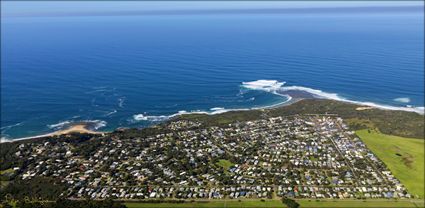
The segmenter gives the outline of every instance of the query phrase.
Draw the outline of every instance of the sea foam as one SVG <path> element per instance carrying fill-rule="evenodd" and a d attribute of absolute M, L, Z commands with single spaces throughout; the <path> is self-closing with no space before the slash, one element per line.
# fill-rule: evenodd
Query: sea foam
<path fill-rule="evenodd" d="M 54 129 L 60 129 L 67 125 L 68 125 L 73 121 L 64 121 L 54 124 L 46 125 L 49 127 L 47 128 Z"/>
<path fill-rule="evenodd" d="M 281 105 L 283 103 L 278 103 L 276 104 L 270 105 L 262 107 L 242 108 L 238 108 L 226 109 L 222 107 L 215 107 L 210 109 L 210 111 L 206 111 L 198 110 L 188 111 L 182 110 L 170 115 L 155 115 L 139 114 L 133 115 L 133 121 L 147 121 L 156 122 L 168 120 L 175 117 L 183 115 L 194 114 L 215 115 L 233 111 L 242 111 L 255 110 L 274 107 L 278 105 Z M 284 102 L 288 102 L 292 98 L 290 97 L 287 98 L 289 99 Z M 287 95 L 283 95 L 281 96 L 285 96 Z"/>
<path fill-rule="evenodd" d="M 395 98 L 394 101 L 404 103 L 409 103 L 411 101 L 410 98 L 406 97 L 401 97 L 399 98 Z"/>
<path fill-rule="evenodd" d="M 334 100 L 352 103 L 355 104 L 368 106 L 388 110 L 398 110 L 402 111 L 415 112 L 424 115 L 424 107 L 412 107 L 408 106 L 404 107 L 396 106 L 392 106 L 383 104 L 379 104 L 371 102 L 366 102 L 358 101 L 347 99 L 341 96 L 336 93 L 331 93 L 316 89 L 300 86 L 284 86 L 286 82 L 281 82 L 277 80 L 255 80 L 257 81 L 242 82 L 242 87 L 253 90 L 260 90 L 282 95 L 290 97 L 290 96 L 285 94 L 285 91 L 300 91 L 308 93 L 317 98 L 329 99 Z M 399 102 L 406 103 L 410 102 L 410 98 L 396 98 L 395 101 Z"/>
<path fill-rule="evenodd" d="M 157 116 L 151 115 L 141 114 L 137 114 L 133 116 L 133 119 L 136 121 L 150 121 L 155 122 L 167 120 L 169 117 L 170 116 L 161 115 Z"/>
<path fill-rule="evenodd" d="M 20 122 L 15 124 L 2 127 L 0 127 L 0 128 L 2 131 L 5 130 L 11 129 L 11 128 L 22 125 L 24 122 Z"/>
<path fill-rule="evenodd" d="M 274 92 L 282 87 L 285 83 L 286 82 L 280 82 L 276 80 L 255 80 L 257 81 L 243 82 L 242 83 L 242 87 L 253 90 L 260 90 L 270 92 Z"/>
<path fill-rule="evenodd" d="M 335 93 L 324 92 L 324 91 L 306 87 L 298 86 L 285 86 L 280 88 L 279 93 L 285 93 L 285 91 L 301 91 L 306 92 L 318 98 L 328 99 L 346 102 L 355 104 L 368 106 L 386 110 L 398 110 L 402 111 L 415 112 L 423 115 L 424 113 L 424 107 L 404 107 L 387 105 L 383 104 L 379 104 L 371 102 L 367 102 L 352 100 L 343 97 Z"/>
<path fill-rule="evenodd" d="M 106 126 L 107 124 L 107 122 L 102 120 L 84 120 L 81 122 L 86 123 L 90 123 L 94 124 L 93 128 L 95 129 L 93 130 L 97 130 Z"/>
<path fill-rule="evenodd" d="M 68 120 L 66 121 L 62 121 L 58 123 L 54 124 L 46 125 L 51 129 L 56 130 L 65 129 L 63 128 L 73 125 L 71 124 L 83 123 L 92 124 L 89 126 L 95 130 L 96 130 L 106 126 L 107 124 L 107 122 L 102 120 L 84 120 L 76 121 L 72 120 Z"/>
<path fill-rule="evenodd" d="M 227 109 L 220 107 L 215 107 L 210 109 L 210 111 L 206 111 L 198 110 L 188 111 L 182 110 L 170 115 L 155 115 L 139 114 L 133 115 L 133 120 L 136 121 L 143 121 L 158 122 L 168 120 L 175 117 L 183 115 L 194 114 L 199 114 L 212 115 L 219 114 L 231 111 L 238 111 L 251 110 L 249 109 Z"/>
<path fill-rule="evenodd" d="M 14 140 L 9 139 L 6 137 L 1 137 L 0 139 L 0 143 L 12 142 Z"/>
<path fill-rule="evenodd" d="M 114 109 L 113 111 L 112 109 L 112 111 L 105 114 L 105 116 L 109 116 L 118 112 L 118 111 Z"/>

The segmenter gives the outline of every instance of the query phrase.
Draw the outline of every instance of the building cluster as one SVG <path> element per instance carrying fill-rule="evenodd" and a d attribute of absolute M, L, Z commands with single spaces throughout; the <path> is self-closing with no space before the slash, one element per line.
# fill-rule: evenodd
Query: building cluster
<path fill-rule="evenodd" d="M 110 134 L 78 144 L 64 142 L 26 143 L 19 146 L 16 156 L 26 158 L 28 164 L 25 169 L 20 170 L 22 179 L 27 180 L 37 176 L 46 176 L 58 178 L 68 187 L 63 196 L 76 198 L 87 197 L 95 199 L 108 198 L 131 199 L 153 199 L 158 198 L 181 199 L 264 198 L 282 197 L 307 198 L 411 198 L 404 187 L 391 173 L 386 167 L 343 122 L 342 119 L 334 116 L 302 115 L 287 117 L 278 117 L 235 123 L 222 127 L 201 127 L 201 123 L 182 120 L 170 123 L 167 127 L 173 130 L 166 133 L 143 137 L 127 137 Z"/>
<path fill-rule="evenodd" d="M 178 120 L 176 121 L 170 122 L 167 126 L 167 128 L 174 131 L 184 129 L 190 129 L 194 128 L 199 127 L 203 124 L 199 122 L 190 121 L 186 120 Z"/>

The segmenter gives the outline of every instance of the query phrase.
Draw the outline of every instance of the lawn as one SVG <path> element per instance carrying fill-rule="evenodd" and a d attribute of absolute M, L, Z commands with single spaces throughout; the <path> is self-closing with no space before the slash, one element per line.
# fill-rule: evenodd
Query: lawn
<path fill-rule="evenodd" d="M 4 179 L 0 178 L 0 190 L 5 187 L 11 182 L 6 179 Z M 0 172 L 0 176 L 1 176 L 13 173 L 14 171 L 14 170 L 10 168 L 2 171 L 1 169 Z"/>
<path fill-rule="evenodd" d="M 0 170 L 0 175 L 12 173 L 15 171 L 11 168 L 4 170 Z"/>
<path fill-rule="evenodd" d="M 231 166 L 235 165 L 234 164 L 228 160 L 220 159 L 222 160 L 219 160 L 216 164 L 221 167 L 223 167 L 223 169 L 227 172 Z"/>
<path fill-rule="evenodd" d="M 240 208 L 244 207 L 249 208 L 281 208 L 285 207 L 281 201 L 276 199 L 262 201 L 258 200 L 246 199 L 242 199 L 240 202 L 235 200 L 224 201 L 223 200 L 200 201 L 181 203 L 147 203 L 129 202 L 125 204 L 129 208 L 147 208 L 151 207 L 160 208 Z M 423 202 L 419 201 L 402 200 L 370 199 L 365 201 L 361 200 L 315 200 L 301 199 L 296 201 L 300 204 L 300 208 L 328 207 L 337 208 L 339 207 L 344 208 L 355 208 L 380 207 L 384 208 L 411 207 L 423 207 Z"/>
<path fill-rule="evenodd" d="M 355 132 L 370 149 L 385 163 L 392 172 L 406 187 L 411 194 L 424 198 L 424 139 L 416 139 L 387 135 L 374 131 L 360 130 Z"/>
<path fill-rule="evenodd" d="M 392 200 L 368 200 L 364 201 L 358 200 L 323 200 L 319 201 L 313 200 L 298 200 L 298 204 L 299 203 L 301 208 L 325 207 L 340 208 L 338 207 L 345 208 L 363 208 L 372 207 L 376 208 L 377 207 L 381 208 L 406 207 L 417 207 L 414 203 L 407 200 L 402 200 L 398 201 Z"/>
<path fill-rule="evenodd" d="M 215 200 L 210 201 L 197 202 L 177 203 L 126 203 L 127 208 L 146 208 L 150 207 L 161 208 L 241 208 L 245 207 L 260 208 L 281 208 L 285 207 L 281 200 L 267 200 L 263 201 L 257 200 L 243 200 L 239 201 L 231 200 L 233 201 Z"/>

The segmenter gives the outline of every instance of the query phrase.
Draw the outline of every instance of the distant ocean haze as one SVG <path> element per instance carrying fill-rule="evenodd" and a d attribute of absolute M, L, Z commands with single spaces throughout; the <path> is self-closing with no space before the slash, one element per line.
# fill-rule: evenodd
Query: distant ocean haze
<path fill-rule="evenodd" d="M 424 18 L 422 2 L 351 2 L 345 12 L 329 9 L 324 12 L 309 12 L 304 9 L 308 3 L 264 2 L 257 12 L 252 12 L 258 2 L 209 3 L 204 5 L 197 3 L 180 3 L 127 2 L 118 5 L 119 9 L 96 7 L 100 2 L 92 2 L 85 7 L 83 2 L 68 3 L 71 12 L 66 15 L 58 2 L 45 3 L 45 8 L 32 1 L 33 7 L 13 2 L 2 2 L 1 87 L 1 133 L 3 138 L 11 139 L 47 133 L 81 121 L 95 123 L 92 127 L 101 130 L 112 130 L 118 127 L 144 127 L 184 113 L 220 113 L 230 110 L 260 108 L 287 102 L 292 98 L 285 93 L 291 90 L 326 98 L 366 104 L 384 108 L 423 112 L 424 100 Z M 149 6 L 156 11 L 169 11 L 178 8 L 182 11 L 178 15 L 161 13 L 121 15 L 115 13 L 124 11 L 149 10 Z M 308 2 L 309 6 L 330 8 L 334 4 L 341 7 L 341 2 Z M 204 11 L 218 8 L 227 11 L 213 14 Z M 90 9 L 97 8 L 93 13 L 103 15 L 90 15 Z M 296 12 L 292 7 L 301 8 Z M 118 2 L 108 2 L 112 6 Z"/>

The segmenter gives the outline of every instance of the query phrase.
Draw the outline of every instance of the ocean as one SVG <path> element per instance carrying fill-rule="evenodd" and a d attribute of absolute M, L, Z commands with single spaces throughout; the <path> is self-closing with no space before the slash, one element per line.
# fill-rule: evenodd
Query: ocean
<path fill-rule="evenodd" d="M 119 127 L 145 127 L 168 119 L 173 116 L 186 113 L 204 113 L 215 114 L 237 109 L 263 108 L 288 102 L 293 98 L 284 93 L 289 90 L 306 92 L 318 97 L 352 102 L 390 109 L 396 109 L 423 113 L 424 99 L 424 17 L 423 2 L 243 2 L 58 2 L 1 2 L 1 136 L 3 140 L 39 135 L 57 130 L 77 122 L 91 122 L 98 131 L 109 131 Z"/>

